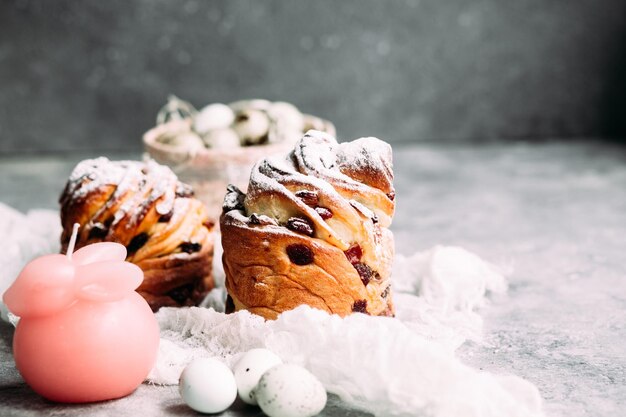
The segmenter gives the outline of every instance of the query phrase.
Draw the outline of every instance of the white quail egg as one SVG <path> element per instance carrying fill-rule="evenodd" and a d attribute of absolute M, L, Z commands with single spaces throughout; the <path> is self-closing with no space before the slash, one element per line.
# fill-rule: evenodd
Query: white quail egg
<path fill-rule="evenodd" d="M 210 131 L 203 136 L 203 140 L 205 144 L 208 148 L 217 149 L 229 149 L 233 148 L 240 147 L 240 141 L 239 137 L 236 132 L 232 129 L 228 128 L 223 128 Z"/>
<path fill-rule="evenodd" d="M 195 117 L 193 123 L 193 129 L 202 136 L 212 130 L 218 129 L 227 128 L 232 124 L 235 118 L 235 115 L 232 109 L 227 105 L 219 103 L 214 103 L 202 108 Z"/>
<path fill-rule="evenodd" d="M 180 377 L 179 384 L 179 391 L 182 398 L 188 406 L 197 411 L 203 413 L 218 413 L 224 411 L 235 401 L 237 394 L 237 388 L 234 376 L 230 369 L 220 361 L 214 358 L 205 358 L 192 361 L 183 371 Z"/>
<path fill-rule="evenodd" d="M 267 141 L 270 124 L 269 120 L 265 112 L 259 110 L 249 109 L 238 112 L 233 127 L 233 128 L 239 136 L 242 145 L 255 145 L 263 143 Z"/>
<path fill-rule="evenodd" d="M 254 394 L 254 389 L 256 388 L 261 377 L 265 372 L 274 366 L 282 363 L 281 359 L 270 350 L 258 348 L 250 350 L 241 357 L 233 368 L 239 396 L 246 404 L 256 405 L 257 401 Z"/>
<path fill-rule="evenodd" d="M 262 411 L 270 417 L 309 417 L 320 413 L 326 405 L 327 397 L 326 391 L 320 381 L 305 368 L 291 364 L 281 364 L 273 367 L 263 374 L 255 391 L 255 396 Z"/>

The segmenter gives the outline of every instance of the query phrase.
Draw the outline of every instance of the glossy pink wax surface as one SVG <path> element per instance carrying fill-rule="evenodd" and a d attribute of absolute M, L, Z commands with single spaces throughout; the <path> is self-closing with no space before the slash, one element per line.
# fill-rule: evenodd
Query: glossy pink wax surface
<path fill-rule="evenodd" d="M 134 265 L 124 261 L 126 250 L 121 244 L 100 243 L 84 247 L 75 253 L 72 260 L 63 255 L 50 255 L 39 258 L 27 265 L 15 282 L 4 295 L 4 300 L 10 310 L 21 317 L 14 335 L 13 347 L 16 366 L 28 385 L 45 398 L 60 402 L 91 402 L 117 398 L 130 394 L 145 379 L 155 362 L 159 343 L 159 328 L 151 309 L 142 297 L 134 291 L 143 279 L 143 272 Z"/>

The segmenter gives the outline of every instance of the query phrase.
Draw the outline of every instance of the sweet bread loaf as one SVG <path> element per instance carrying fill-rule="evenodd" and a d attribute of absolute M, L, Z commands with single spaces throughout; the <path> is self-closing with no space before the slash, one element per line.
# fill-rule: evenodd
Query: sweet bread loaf
<path fill-rule="evenodd" d="M 206 209 L 200 201 L 194 198 L 192 189 L 179 181 L 170 169 L 154 162 L 114 161 L 101 157 L 80 162 L 74 169 L 60 198 L 62 231 L 61 241 L 63 253 L 67 247 L 74 222 L 81 225 L 76 244 L 77 248 L 100 241 L 111 241 L 121 243 L 127 247 L 127 260 L 136 264 L 144 271 L 144 281 L 137 290 L 146 300 L 154 311 L 163 306 L 185 306 L 198 304 L 214 285 L 212 276 L 213 238 L 212 232 L 213 224 L 208 218 Z"/>
<path fill-rule="evenodd" d="M 246 195 L 231 185 L 225 197 L 220 224 L 224 251 L 223 258 L 228 294 L 227 310 L 245 309 L 271 320 L 282 312 L 304 304 L 343 316 L 356 312 L 378 315 L 394 315 L 389 278 L 394 251 L 392 233 L 388 228 L 395 210 L 391 146 L 375 138 L 364 138 L 340 144 L 330 135 L 317 131 L 309 131 L 286 157 L 270 157 L 259 162 L 253 167 Z"/>

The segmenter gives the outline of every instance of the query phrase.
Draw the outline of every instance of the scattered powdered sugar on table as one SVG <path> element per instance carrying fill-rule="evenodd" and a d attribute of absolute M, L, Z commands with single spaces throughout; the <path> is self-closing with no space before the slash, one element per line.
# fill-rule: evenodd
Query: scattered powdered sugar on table
<path fill-rule="evenodd" d="M 535 386 L 520 378 L 482 372 L 464 365 L 455 356 L 455 350 L 468 339 L 480 341 L 482 320 L 476 309 L 485 305 L 487 292 L 505 292 L 506 284 L 501 272 L 475 255 L 459 247 L 438 246 L 408 257 L 397 255 L 393 274 L 394 298 L 397 312 L 396 319 L 355 314 L 343 319 L 306 306 L 284 313 L 276 321 L 268 321 L 245 311 L 224 315 L 224 276 L 221 267 L 221 248 L 217 244 L 214 264 L 217 288 L 210 293 L 201 308 L 162 308 L 156 316 L 161 327 L 161 343 L 157 362 L 148 379 L 156 384 L 177 384 L 182 369 L 194 358 L 217 356 L 231 366 L 243 352 L 256 347 L 270 348 L 285 361 L 305 366 L 320 379 L 328 391 L 337 395 L 350 406 L 369 411 L 378 416 L 488 417 L 542 416 L 541 398 Z M 3 293 L 27 261 L 46 253 L 58 253 L 60 230 L 58 212 L 36 209 L 24 215 L 0 203 L 0 231 L 2 235 L 0 289 Z"/>

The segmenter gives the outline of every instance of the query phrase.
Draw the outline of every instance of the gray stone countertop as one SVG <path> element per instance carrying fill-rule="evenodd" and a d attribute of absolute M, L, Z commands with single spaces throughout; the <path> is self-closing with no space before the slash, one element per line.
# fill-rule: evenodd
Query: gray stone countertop
<path fill-rule="evenodd" d="M 626 414 L 626 149 L 607 144 L 578 142 L 530 145 L 441 146 L 421 145 L 395 149 L 394 156 L 398 207 L 393 227 L 396 239 L 397 252 L 407 254 L 439 244 L 463 246 L 487 260 L 511 270 L 508 294 L 493 297 L 490 305 L 481 311 L 484 323 L 484 343 L 466 343 L 458 353 L 471 366 L 497 373 L 515 373 L 537 385 L 545 401 L 546 414 L 550 416 L 617 416 Z M 49 403 L 31 392 L 16 372 L 10 351 L 12 328 L 2 322 L 0 329 L 0 416 L 57 415 L 61 416 L 94 415 L 196 415 L 179 400 L 177 388 L 143 385 L 129 397 L 97 404 L 73 406 Z M 73 165 L 89 155 L 68 155 L 61 157 L 0 157 L 0 201 L 24 211 L 33 208 L 57 208 L 56 200 Z M 361 415 L 356 412 L 348 413 L 333 397 L 323 415 Z M 258 409 L 239 405 L 223 415 L 238 416 L 262 415 Z M 139 155 L 108 155 L 113 158 L 135 157 Z"/>

